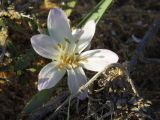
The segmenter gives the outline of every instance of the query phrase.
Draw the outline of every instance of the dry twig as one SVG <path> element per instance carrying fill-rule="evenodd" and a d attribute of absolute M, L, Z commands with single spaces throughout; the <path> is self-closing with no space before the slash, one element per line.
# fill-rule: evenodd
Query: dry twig
<path fill-rule="evenodd" d="M 160 27 L 160 16 L 159 19 L 158 17 L 150 27 L 149 29 L 144 36 L 142 40 L 141 42 L 140 40 L 139 46 L 138 44 L 136 51 L 135 49 L 135 53 L 132 58 L 130 62 L 129 63 L 128 69 L 130 73 L 131 72 L 136 64 L 137 64 L 137 60 L 141 55 L 143 51 L 145 46 L 154 35 L 155 37 L 155 35 Z"/>

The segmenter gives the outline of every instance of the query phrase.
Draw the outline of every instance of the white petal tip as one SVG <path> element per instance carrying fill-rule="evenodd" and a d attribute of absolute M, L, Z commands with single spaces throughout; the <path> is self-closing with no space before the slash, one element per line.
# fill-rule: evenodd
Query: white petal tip
<path fill-rule="evenodd" d="M 61 15 L 62 11 L 62 9 L 58 8 L 54 8 L 50 10 L 49 14 L 53 13 L 53 14 L 58 16 Z"/>
<path fill-rule="evenodd" d="M 103 70 L 105 66 L 109 65 L 113 63 L 117 63 L 119 58 L 117 54 L 110 50 L 104 49 L 97 49 L 95 50 L 90 50 L 85 52 L 81 54 L 82 57 L 86 57 L 87 58 L 87 62 L 84 62 L 83 64 L 86 69 L 93 71 L 98 71 L 96 72 Z"/>
<path fill-rule="evenodd" d="M 38 91 L 40 91 L 44 89 L 42 88 L 38 85 L 37 89 L 38 87 Z"/>

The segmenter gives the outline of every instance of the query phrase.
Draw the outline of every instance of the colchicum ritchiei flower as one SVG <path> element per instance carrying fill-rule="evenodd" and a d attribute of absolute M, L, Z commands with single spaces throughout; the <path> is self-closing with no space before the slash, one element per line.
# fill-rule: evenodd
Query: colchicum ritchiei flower
<path fill-rule="evenodd" d="M 44 57 L 52 60 L 52 62 L 43 67 L 39 74 L 38 79 L 39 77 L 38 84 L 38 90 L 48 89 L 54 87 L 62 78 L 65 74 L 67 71 L 68 75 L 68 86 L 70 90 L 73 95 L 78 91 L 79 87 L 83 85 L 87 82 L 87 78 L 82 68 L 93 71 L 98 71 L 102 70 L 106 66 L 112 63 L 116 63 L 118 60 L 118 55 L 113 52 L 109 50 L 105 49 L 99 49 L 91 50 L 83 52 L 86 48 L 86 47 L 90 45 L 91 40 L 94 36 L 95 30 L 96 25 L 94 21 L 92 20 L 86 23 L 82 29 L 76 29 L 71 32 L 69 22 L 65 14 L 62 10 L 58 8 L 55 8 L 50 10 L 48 17 L 47 24 L 49 35 L 42 34 L 34 35 L 31 39 L 31 43 L 33 47 L 34 50 L 40 55 Z M 80 94 L 79 98 L 82 99 L 86 96 Z"/>

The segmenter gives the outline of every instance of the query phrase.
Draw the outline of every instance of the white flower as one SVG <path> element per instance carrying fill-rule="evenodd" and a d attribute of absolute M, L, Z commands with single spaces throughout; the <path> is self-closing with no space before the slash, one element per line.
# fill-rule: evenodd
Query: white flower
<path fill-rule="evenodd" d="M 70 26 L 68 20 L 66 16 L 62 10 L 57 8 L 55 8 L 50 10 L 48 17 L 47 26 L 48 26 L 49 36 L 48 35 L 42 34 L 34 35 L 31 39 L 31 43 L 34 50 L 40 55 L 44 57 L 52 60 L 52 62 L 48 64 L 43 68 L 42 69 L 39 74 L 38 86 L 38 90 L 48 89 L 51 88 L 57 84 L 62 78 L 65 74 L 67 71 L 68 75 L 68 85 L 70 90 L 73 95 L 78 91 L 79 87 L 85 84 L 87 80 L 87 78 L 82 68 L 84 67 L 85 68 L 92 71 L 98 71 L 103 70 L 105 66 L 118 61 L 118 55 L 113 52 L 109 50 L 105 49 L 101 49 L 91 50 L 85 52 L 81 52 L 90 44 L 92 38 L 93 38 L 95 31 L 95 27 L 96 25 L 94 21 L 90 21 L 86 23 L 82 29 L 76 29 L 72 32 L 71 33 Z M 83 100 L 84 96 L 84 94 L 78 97 Z"/>

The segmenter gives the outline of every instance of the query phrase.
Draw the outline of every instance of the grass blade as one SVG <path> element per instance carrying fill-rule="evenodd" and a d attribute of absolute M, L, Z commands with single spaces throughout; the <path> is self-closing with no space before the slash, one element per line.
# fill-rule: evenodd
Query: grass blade
<path fill-rule="evenodd" d="M 50 97 L 53 91 L 53 89 L 47 89 L 43 90 L 39 92 L 34 96 L 33 97 L 30 101 L 25 107 L 23 111 L 23 113 L 30 113 L 37 109 L 39 107 L 46 102 L 47 102 L 47 101 Z"/>
<path fill-rule="evenodd" d="M 109 7 L 112 2 L 112 0 L 101 0 L 91 12 L 87 14 L 85 18 L 76 26 L 78 27 L 82 27 L 87 21 L 91 20 L 95 20 L 95 21 L 97 24 L 105 12 L 108 7 Z"/>

